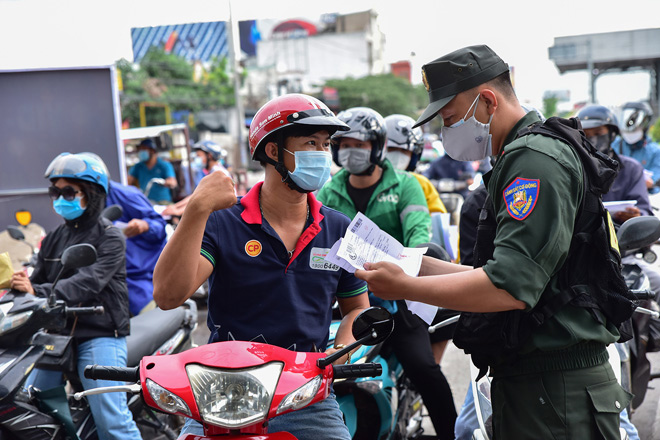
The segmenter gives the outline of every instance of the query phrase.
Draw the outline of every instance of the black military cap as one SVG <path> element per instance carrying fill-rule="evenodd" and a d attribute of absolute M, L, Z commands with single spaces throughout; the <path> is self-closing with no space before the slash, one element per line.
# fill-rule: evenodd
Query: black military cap
<path fill-rule="evenodd" d="M 422 79 L 429 95 L 430 103 L 417 121 L 413 128 L 424 124 L 430 120 L 448 103 L 459 93 L 471 89 L 492 79 L 509 70 L 508 65 L 491 49 L 485 45 L 476 45 L 459 49 L 424 65 L 422 69 Z"/>

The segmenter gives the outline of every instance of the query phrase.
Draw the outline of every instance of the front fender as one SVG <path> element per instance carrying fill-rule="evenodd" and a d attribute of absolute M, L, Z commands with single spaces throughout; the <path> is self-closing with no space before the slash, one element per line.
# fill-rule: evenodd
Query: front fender
<path fill-rule="evenodd" d="M 349 432 L 352 438 L 354 436 L 357 428 L 357 412 L 353 394 L 345 394 L 347 395 L 337 396 L 337 401 L 339 405 L 341 411 L 342 411 L 345 423 L 348 428 Z"/>

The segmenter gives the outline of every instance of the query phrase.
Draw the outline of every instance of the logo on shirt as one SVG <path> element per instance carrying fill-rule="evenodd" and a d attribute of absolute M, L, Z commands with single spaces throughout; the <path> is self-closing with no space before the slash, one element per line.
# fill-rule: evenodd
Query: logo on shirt
<path fill-rule="evenodd" d="M 322 248 L 312 247 L 310 254 L 310 258 L 309 262 L 310 268 L 318 270 L 337 271 L 341 268 L 337 265 L 324 260 L 330 249 L 326 248 Z"/>
<path fill-rule="evenodd" d="M 245 253 L 251 257 L 255 257 L 258 256 L 261 252 L 262 251 L 262 247 L 261 243 L 257 240 L 249 240 L 245 245 Z"/>
<path fill-rule="evenodd" d="M 380 194 L 377 199 L 378 202 L 381 202 L 398 203 L 400 197 L 396 194 Z"/>
<path fill-rule="evenodd" d="M 524 220 L 533 210 L 539 195 L 540 185 L 540 180 L 534 179 L 516 178 L 511 184 L 504 189 L 503 196 L 506 204 L 507 210 L 512 217 L 518 220 Z"/>

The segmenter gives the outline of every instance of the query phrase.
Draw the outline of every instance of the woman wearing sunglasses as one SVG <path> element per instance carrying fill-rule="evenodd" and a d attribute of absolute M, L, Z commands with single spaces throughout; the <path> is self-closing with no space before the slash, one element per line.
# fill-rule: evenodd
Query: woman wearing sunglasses
<path fill-rule="evenodd" d="M 105 311 L 103 315 L 69 317 L 65 334 L 74 336 L 77 353 L 77 373 L 85 389 L 101 386 L 121 385 L 123 383 L 85 379 L 83 372 L 88 363 L 126 367 L 126 338 L 129 333 L 129 311 L 126 279 L 125 240 L 121 231 L 100 215 L 104 207 L 108 186 L 108 175 L 104 164 L 89 155 L 63 153 L 52 161 L 44 176 L 52 182 L 48 191 L 55 211 L 65 222 L 44 238 L 33 273 L 29 279 L 24 272 L 16 272 L 11 280 L 13 289 L 42 297 L 48 297 L 52 291 L 52 284 L 62 266 L 60 260 L 63 250 L 72 245 L 82 243 L 92 244 L 98 250 L 95 264 L 63 274 L 53 293 L 70 306 L 103 306 Z M 128 408 L 125 393 L 106 393 L 87 397 L 100 439 L 140 439 L 141 437 Z M 63 375 L 61 371 L 34 369 L 26 381 L 26 387 L 31 385 L 43 391 L 62 385 Z"/>

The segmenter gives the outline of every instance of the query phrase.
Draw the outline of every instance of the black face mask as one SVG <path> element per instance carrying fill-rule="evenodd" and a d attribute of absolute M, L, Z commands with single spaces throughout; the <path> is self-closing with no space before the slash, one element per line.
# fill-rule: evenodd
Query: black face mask
<path fill-rule="evenodd" d="M 608 154 L 611 152 L 611 135 L 609 133 L 596 136 L 591 136 L 587 138 L 601 153 Z"/>

